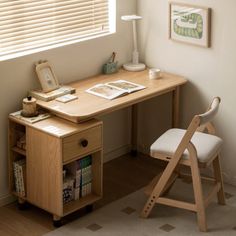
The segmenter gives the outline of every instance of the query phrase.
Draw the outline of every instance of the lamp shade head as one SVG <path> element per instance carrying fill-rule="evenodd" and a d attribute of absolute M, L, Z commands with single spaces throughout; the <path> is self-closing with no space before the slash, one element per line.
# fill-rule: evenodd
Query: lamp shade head
<path fill-rule="evenodd" d="M 126 16 L 121 16 L 121 19 L 125 21 L 128 21 L 139 20 L 143 18 L 141 16 L 133 15 L 124 15 Z"/>

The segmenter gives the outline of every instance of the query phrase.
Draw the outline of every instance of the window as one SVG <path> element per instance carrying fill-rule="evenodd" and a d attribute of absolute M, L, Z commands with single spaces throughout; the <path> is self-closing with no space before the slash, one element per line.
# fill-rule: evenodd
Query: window
<path fill-rule="evenodd" d="M 115 32 L 115 0 L 6 0 L 0 2 L 0 60 L 4 60 L 44 50 L 78 42 L 84 40 L 101 36 Z"/>

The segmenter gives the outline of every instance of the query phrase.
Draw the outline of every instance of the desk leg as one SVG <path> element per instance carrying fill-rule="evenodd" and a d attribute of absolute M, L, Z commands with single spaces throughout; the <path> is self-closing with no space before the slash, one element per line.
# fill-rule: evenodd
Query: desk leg
<path fill-rule="evenodd" d="M 137 147 L 138 131 L 138 106 L 137 104 L 132 106 L 132 118 L 131 135 L 131 155 L 133 156 L 137 156 Z"/>
<path fill-rule="evenodd" d="M 175 128 L 179 126 L 179 100 L 180 88 L 178 87 L 176 87 L 172 94 L 172 127 Z"/>

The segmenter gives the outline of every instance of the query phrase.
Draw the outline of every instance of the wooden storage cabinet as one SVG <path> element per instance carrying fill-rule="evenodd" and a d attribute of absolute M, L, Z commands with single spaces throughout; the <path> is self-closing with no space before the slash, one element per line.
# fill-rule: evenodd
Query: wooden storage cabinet
<path fill-rule="evenodd" d="M 62 217 L 79 209 L 93 203 L 102 197 L 102 168 L 103 164 L 102 137 L 102 122 L 94 119 L 82 124 L 76 124 L 56 117 L 52 117 L 34 124 L 28 124 L 11 117 L 9 119 L 9 169 L 10 191 L 18 197 L 20 201 L 27 201 L 53 214 L 54 220 L 58 220 Z M 71 162 L 87 156 L 91 154 L 92 160 L 92 190 L 91 194 L 76 200 L 63 204 L 63 199 L 62 195 L 63 189 L 63 166 Z M 26 158 L 26 197 L 19 196 L 15 191 L 13 167 L 13 162 L 21 158 Z M 15 145 L 21 133 L 25 133 L 26 139 L 26 150 L 20 149 Z"/>

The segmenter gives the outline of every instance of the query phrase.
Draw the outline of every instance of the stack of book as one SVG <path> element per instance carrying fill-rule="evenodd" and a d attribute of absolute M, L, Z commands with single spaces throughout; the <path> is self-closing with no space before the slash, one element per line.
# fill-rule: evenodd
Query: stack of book
<path fill-rule="evenodd" d="M 70 163 L 65 166 L 65 171 L 64 169 L 65 174 L 63 188 L 63 195 L 64 203 L 65 203 L 72 200 L 77 200 L 81 197 L 84 197 L 90 194 L 92 190 L 92 155 L 91 157 L 90 155 L 83 158 Z"/>
<path fill-rule="evenodd" d="M 83 197 L 90 194 L 92 190 L 92 157 L 90 156 L 88 156 L 80 160 L 81 174 L 81 197 Z"/>
<path fill-rule="evenodd" d="M 34 123 L 48 118 L 52 116 L 51 114 L 45 111 L 41 110 L 37 111 L 39 112 L 36 116 L 32 117 L 26 117 L 22 116 L 22 110 L 15 112 L 10 114 L 10 116 L 15 118 L 19 120 L 20 120 L 30 123 Z"/>
<path fill-rule="evenodd" d="M 69 175 L 74 179 L 74 195 L 73 199 L 76 200 L 78 200 L 80 196 L 80 189 L 81 177 L 81 173 L 80 160 L 76 160 L 78 161 L 75 161 L 66 165 L 66 176 Z"/>
<path fill-rule="evenodd" d="M 22 197 L 26 196 L 26 189 L 25 185 L 26 181 L 26 160 L 24 159 L 23 159 L 13 162 L 14 177 L 15 183 L 15 189 L 17 194 Z"/>
<path fill-rule="evenodd" d="M 68 86 L 60 86 L 59 88 L 54 90 L 50 92 L 45 93 L 45 92 L 38 90 L 34 90 L 32 92 L 31 90 L 29 94 L 35 98 L 39 100 L 46 101 L 46 102 L 49 101 L 53 100 L 61 96 L 69 94 L 72 94 L 76 92 L 76 89 L 72 87 Z"/>

